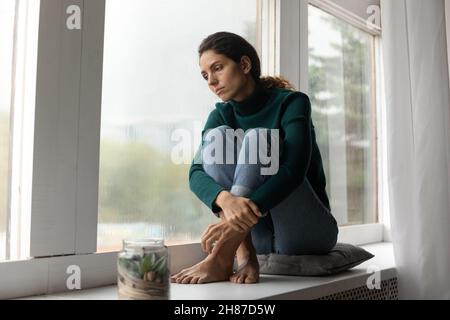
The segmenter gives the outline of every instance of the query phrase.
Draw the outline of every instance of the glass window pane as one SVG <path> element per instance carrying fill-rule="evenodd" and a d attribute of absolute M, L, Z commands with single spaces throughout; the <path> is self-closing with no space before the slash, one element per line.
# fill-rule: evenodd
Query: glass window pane
<path fill-rule="evenodd" d="M 315 7 L 309 5 L 309 87 L 318 144 L 322 153 L 327 181 L 327 191 L 330 198 L 332 210 L 340 225 L 370 223 L 375 222 L 374 206 L 374 194 L 375 172 L 373 165 L 375 150 L 374 137 L 371 136 L 373 119 L 371 111 L 373 104 L 374 81 L 373 60 L 373 36 L 358 29 L 345 22 L 330 15 Z"/>
<path fill-rule="evenodd" d="M 9 179 L 10 135 L 10 119 L 11 97 L 12 58 L 13 52 L 14 19 L 15 13 L 15 0 L 2 0 L 0 3 L 0 71 L 0 260 L 5 259 L 6 243 L 6 236 L 8 212 Z"/>
<path fill-rule="evenodd" d="M 198 241 L 206 226 L 218 220 L 193 194 L 189 189 L 188 177 L 189 165 L 199 144 L 203 123 L 217 100 L 200 75 L 197 50 L 201 40 L 210 34 L 219 31 L 228 31 L 239 33 L 256 46 L 257 10 L 257 0 L 249 1 L 234 0 L 230 1 L 138 0 L 129 1 L 117 0 L 106 0 L 106 7 L 101 132 L 98 245 L 99 252 L 120 249 L 122 239 L 130 237 L 164 237 L 169 244 Z M 175 164 L 171 157 L 172 151 L 181 141 L 173 139 L 171 134 L 186 133 L 185 146 L 191 151 L 189 162 L 182 165 Z"/>

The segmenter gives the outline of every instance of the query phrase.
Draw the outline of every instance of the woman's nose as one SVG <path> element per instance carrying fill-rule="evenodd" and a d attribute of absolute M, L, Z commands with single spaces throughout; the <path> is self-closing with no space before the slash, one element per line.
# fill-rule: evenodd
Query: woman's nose
<path fill-rule="evenodd" d="M 211 76 L 213 75 L 209 76 L 208 80 L 208 84 L 211 85 L 213 85 L 217 83 L 217 79 L 213 76 Z"/>

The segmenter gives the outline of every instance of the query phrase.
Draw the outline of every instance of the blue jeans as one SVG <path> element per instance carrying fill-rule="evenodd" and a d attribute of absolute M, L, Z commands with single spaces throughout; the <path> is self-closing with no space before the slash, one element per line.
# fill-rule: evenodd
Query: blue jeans
<path fill-rule="evenodd" d="M 314 191 L 306 177 L 304 182 L 279 204 L 273 208 L 252 227 L 251 232 L 252 241 L 257 254 L 264 254 L 273 253 L 289 255 L 316 254 L 326 254 L 336 245 L 338 230 L 336 220 L 328 209 L 323 204 Z M 249 161 L 234 161 L 234 164 L 226 164 L 224 157 L 222 164 L 208 164 L 204 159 L 204 153 L 202 152 L 203 167 L 206 173 L 210 176 L 219 184 L 236 196 L 246 197 L 266 181 L 270 177 L 260 175 L 260 170 L 263 166 L 259 161 L 255 164 L 249 164 Z M 231 149 L 234 145 L 234 138 L 224 131 L 231 128 L 227 126 L 221 126 L 209 131 L 203 138 L 203 151 L 208 144 L 213 143 L 211 136 L 221 135 L 228 143 L 223 143 L 223 155 L 230 153 L 237 159 L 248 159 L 250 135 L 258 135 L 260 128 L 252 129 L 247 131 L 241 143 Z M 282 153 L 282 142 L 280 138 L 280 153 Z M 246 148 L 240 148 L 243 144 Z"/>

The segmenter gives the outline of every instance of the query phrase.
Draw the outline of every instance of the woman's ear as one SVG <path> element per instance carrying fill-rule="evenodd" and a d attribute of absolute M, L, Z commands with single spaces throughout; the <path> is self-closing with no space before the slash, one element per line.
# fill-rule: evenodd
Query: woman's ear
<path fill-rule="evenodd" d="M 252 65 L 250 58 L 247 56 L 242 56 L 240 66 L 244 73 L 247 74 L 251 71 Z"/>

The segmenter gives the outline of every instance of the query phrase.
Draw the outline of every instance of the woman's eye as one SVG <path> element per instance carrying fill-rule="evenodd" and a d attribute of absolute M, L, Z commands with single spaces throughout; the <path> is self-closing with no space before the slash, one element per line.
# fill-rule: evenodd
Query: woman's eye
<path fill-rule="evenodd" d="M 216 71 L 220 71 L 221 70 L 221 66 L 219 65 L 220 66 L 216 66 L 214 70 Z"/>

